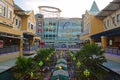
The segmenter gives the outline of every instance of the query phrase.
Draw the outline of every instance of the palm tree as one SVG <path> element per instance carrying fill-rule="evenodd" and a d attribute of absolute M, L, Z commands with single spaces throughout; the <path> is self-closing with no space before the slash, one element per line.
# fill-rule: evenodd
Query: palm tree
<path fill-rule="evenodd" d="M 96 45 L 98 44 L 92 43 L 90 44 L 86 44 L 80 49 L 82 50 L 79 50 L 76 54 L 76 58 L 82 63 L 82 67 L 83 65 L 85 69 L 86 68 L 90 70 L 94 75 L 100 75 L 96 77 L 98 77 L 104 74 L 101 74 L 105 72 L 101 71 L 103 72 L 99 72 L 102 70 L 98 69 L 97 65 L 99 64 L 103 64 L 101 63 L 106 62 L 106 60 L 103 54 L 104 54 L 104 52 L 101 46 Z"/>
<path fill-rule="evenodd" d="M 76 57 L 83 63 L 87 65 L 95 65 L 99 63 L 100 64 L 101 64 L 106 61 L 106 60 L 103 54 L 104 54 L 104 52 L 102 48 L 103 47 L 101 47 L 94 43 L 90 44 L 87 44 L 82 47 L 81 50 L 78 51 Z"/>

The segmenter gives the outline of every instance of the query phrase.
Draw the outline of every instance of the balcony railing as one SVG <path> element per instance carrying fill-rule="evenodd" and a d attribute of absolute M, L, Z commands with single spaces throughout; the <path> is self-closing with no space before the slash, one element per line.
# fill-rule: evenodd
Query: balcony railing
<path fill-rule="evenodd" d="M 108 47 L 105 49 L 105 53 L 113 54 L 118 55 L 120 56 L 120 50 L 116 47 Z"/>
<path fill-rule="evenodd" d="M 39 46 L 24 46 L 23 50 L 26 51 L 31 51 L 36 50 L 40 48 Z"/>
<path fill-rule="evenodd" d="M 11 45 L 13 46 L 7 46 L 3 48 L 0 48 L 0 55 L 3 54 L 11 53 L 16 52 L 20 51 L 19 50 L 19 46 L 15 45 Z"/>

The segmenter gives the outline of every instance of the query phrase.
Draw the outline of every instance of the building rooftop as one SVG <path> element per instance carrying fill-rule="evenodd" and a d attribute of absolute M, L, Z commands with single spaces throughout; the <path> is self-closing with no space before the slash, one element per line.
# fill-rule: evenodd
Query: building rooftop
<path fill-rule="evenodd" d="M 104 19 L 106 17 L 110 15 L 117 10 L 120 9 L 120 0 L 114 0 L 108 4 L 105 8 L 96 15 L 96 17 L 101 18 L 99 19 Z"/>
<path fill-rule="evenodd" d="M 95 1 L 94 1 L 92 5 L 90 10 L 89 11 L 90 14 L 92 14 L 96 15 L 99 11 L 99 9 Z"/>

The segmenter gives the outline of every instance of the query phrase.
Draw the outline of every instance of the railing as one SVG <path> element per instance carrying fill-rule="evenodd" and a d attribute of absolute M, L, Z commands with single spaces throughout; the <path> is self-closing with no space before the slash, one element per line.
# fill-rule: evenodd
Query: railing
<path fill-rule="evenodd" d="M 120 50 L 116 47 L 108 47 L 105 49 L 105 53 L 113 54 L 118 55 L 120 56 Z"/>
<path fill-rule="evenodd" d="M 0 48 L 0 55 L 3 54 L 11 53 L 16 52 L 20 51 L 19 50 L 19 46 L 15 45 L 11 45 L 13 46 L 7 46 L 3 48 Z"/>
<path fill-rule="evenodd" d="M 40 48 L 39 46 L 24 46 L 23 50 L 26 51 L 31 51 L 36 50 Z"/>

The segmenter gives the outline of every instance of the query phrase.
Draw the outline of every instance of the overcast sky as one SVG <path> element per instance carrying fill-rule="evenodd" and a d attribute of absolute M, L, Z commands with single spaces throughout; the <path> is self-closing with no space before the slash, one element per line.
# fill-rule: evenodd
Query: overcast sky
<path fill-rule="evenodd" d="M 86 10 L 90 10 L 91 4 L 92 6 L 93 1 L 96 1 L 97 4 L 99 9 L 101 10 L 106 7 L 109 3 L 110 2 L 114 0 L 14 0 L 16 4 L 20 6 L 22 9 L 27 10 L 34 10 L 35 12 L 35 14 L 39 12 L 38 6 L 51 6 L 56 7 L 62 10 L 61 15 L 61 17 L 81 17 L 81 15 L 85 13 Z"/>

